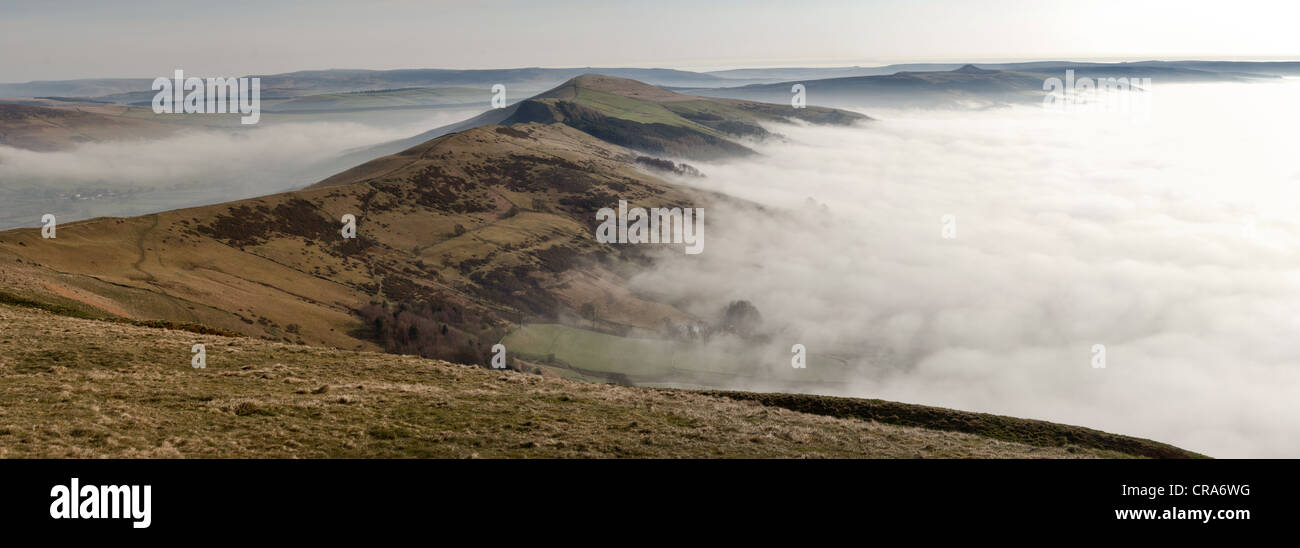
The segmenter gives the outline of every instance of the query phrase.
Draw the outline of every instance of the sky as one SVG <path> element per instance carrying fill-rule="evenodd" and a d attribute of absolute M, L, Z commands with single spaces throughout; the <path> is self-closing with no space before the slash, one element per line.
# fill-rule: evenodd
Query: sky
<path fill-rule="evenodd" d="M 912 61 L 983 61 L 1049 59 L 1095 60 L 1204 58 L 1253 60 L 1300 59 L 1300 37 L 1292 26 L 1300 17 L 1300 4 L 1291 0 L 1238 0 L 1229 5 L 1208 1 L 1123 0 L 1061 1 L 999 0 L 848 0 L 584 1 L 580 0 L 467 2 L 383 0 L 363 2 L 262 0 L 144 2 L 131 0 L 117 2 L 0 0 L 0 82 L 112 77 L 154 78 L 180 68 L 192 74 L 232 76 L 334 68 L 487 68 L 583 66 L 667 67 L 691 70 L 800 65 L 869 66 Z"/>

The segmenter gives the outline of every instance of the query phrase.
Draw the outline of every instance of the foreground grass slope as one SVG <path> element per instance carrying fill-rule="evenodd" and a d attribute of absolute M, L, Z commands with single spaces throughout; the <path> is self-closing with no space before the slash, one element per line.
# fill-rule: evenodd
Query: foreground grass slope
<path fill-rule="evenodd" d="M 972 435 L 804 413 L 718 395 L 595 384 L 459 365 L 404 356 L 334 350 L 74 318 L 28 308 L 0 305 L 0 457 L 917 457 L 1120 457 L 1121 453 L 1082 447 L 1040 447 Z M 190 367 L 192 344 L 206 344 L 207 368 Z"/>

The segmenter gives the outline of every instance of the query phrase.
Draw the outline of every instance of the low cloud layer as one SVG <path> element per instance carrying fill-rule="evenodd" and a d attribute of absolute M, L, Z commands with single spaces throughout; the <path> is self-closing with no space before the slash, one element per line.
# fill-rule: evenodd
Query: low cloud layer
<path fill-rule="evenodd" d="M 750 299 L 770 324 L 810 350 L 870 356 L 871 370 L 845 393 L 1050 420 L 1163 441 L 1218 457 L 1300 457 L 1300 347 L 1294 343 L 1300 330 L 1300 166 L 1293 149 L 1300 83 L 1170 86 L 1157 88 L 1149 118 L 1124 114 L 1055 113 L 1029 107 L 976 113 L 869 112 L 882 121 L 856 129 L 777 127 L 789 140 L 761 144 L 759 160 L 700 166 L 708 178 L 680 181 L 755 201 L 780 212 L 772 217 L 721 206 L 709 212 L 707 252 L 697 256 L 665 253 L 659 267 L 634 281 L 661 294 L 667 288 L 703 314 L 732 299 Z M 1106 368 L 1093 369 L 1094 345 L 1105 345 Z M 942 238 L 943 216 L 955 216 L 955 239 Z"/>

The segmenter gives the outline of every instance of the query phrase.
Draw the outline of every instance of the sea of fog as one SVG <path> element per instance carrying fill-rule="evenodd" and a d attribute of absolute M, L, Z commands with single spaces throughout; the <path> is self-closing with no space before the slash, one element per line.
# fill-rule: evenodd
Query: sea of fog
<path fill-rule="evenodd" d="M 983 111 L 869 111 L 879 120 L 861 128 L 773 127 L 787 138 L 756 144 L 760 158 L 698 166 L 708 177 L 678 181 L 762 203 L 768 212 L 719 205 L 708 212 L 705 251 L 699 255 L 664 252 L 658 267 L 633 280 L 648 292 L 670 292 L 705 315 L 730 299 L 749 299 L 788 342 L 805 344 L 811 357 L 821 348 L 888 356 L 847 392 L 856 395 L 1055 421 L 1159 440 L 1217 457 L 1300 457 L 1300 219 L 1300 159 L 1295 128 L 1300 124 L 1300 80 L 1272 83 L 1157 86 L 1142 112 L 1060 112 L 1027 106 Z"/>

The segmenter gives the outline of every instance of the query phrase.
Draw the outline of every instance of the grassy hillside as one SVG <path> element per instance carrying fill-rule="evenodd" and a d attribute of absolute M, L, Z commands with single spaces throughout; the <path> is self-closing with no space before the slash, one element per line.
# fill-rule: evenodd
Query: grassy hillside
<path fill-rule="evenodd" d="M 525 318 L 550 318 L 596 299 L 609 303 L 610 316 L 637 326 L 683 317 L 672 307 L 646 301 L 621 289 L 620 272 L 638 250 L 596 244 L 592 235 L 595 210 L 623 199 L 656 205 L 702 204 L 709 198 L 673 188 L 635 167 L 636 154 L 559 124 L 478 128 L 448 136 L 351 170 L 314 189 L 127 219 L 102 218 L 60 225 L 56 239 L 43 239 L 37 229 L 0 232 L 0 288 L 19 297 L 134 319 L 195 323 L 250 336 L 351 349 L 385 349 L 478 363 L 509 325 Z M 339 231 L 344 213 L 358 219 L 358 239 L 344 240 Z"/>
<path fill-rule="evenodd" d="M 728 392 L 705 392 L 715 395 L 808 413 L 843 418 L 853 418 L 891 424 L 970 433 L 992 438 L 1045 447 L 1068 447 L 1079 446 L 1112 451 L 1149 458 L 1206 458 L 1205 456 L 1162 443 L 1080 427 L 1027 419 L 878 400 L 795 394 Z"/>
<path fill-rule="evenodd" d="M 502 372 L 404 356 L 343 351 L 78 319 L 0 304 L 0 457 L 345 457 L 616 457 L 661 458 L 696 457 L 1042 458 L 1121 457 L 1122 453 L 1073 445 L 1044 447 L 972 435 L 804 413 L 724 396 L 585 383 L 506 371 Z M 208 360 L 205 369 L 191 368 L 191 346 L 204 343 Z"/>
<path fill-rule="evenodd" d="M 816 107 L 796 109 L 787 104 L 771 104 L 725 99 L 709 99 L 680 94 L 636 81 L 601 75 L 590 74 L 577 77 L 556 88 L 520 103 L 512 114 L 501 123 L 563 123 L 609 142 L 653 154 L 698 159 L 705 159 L 752 154 L 752 150 L 736 142 L 735 138 L 762 138 L 770 134 L 759 123 L 799 120 L 811 123 L 843 125 L 868 120 L 865 116 L 845 111 Z"/>

